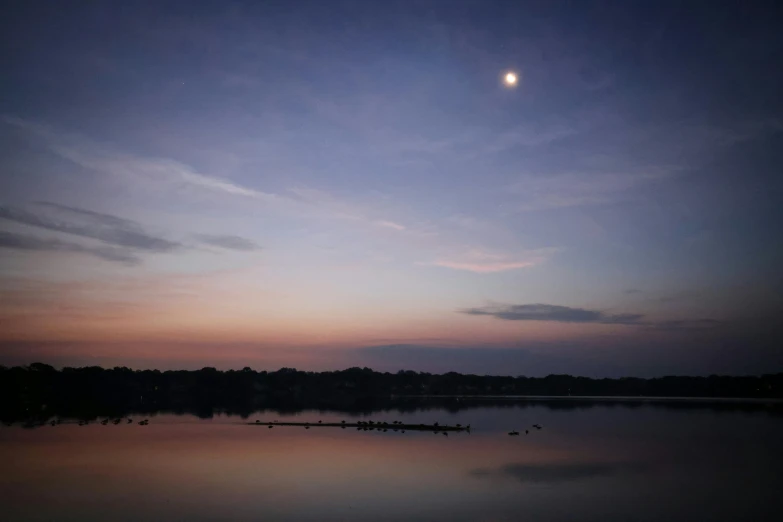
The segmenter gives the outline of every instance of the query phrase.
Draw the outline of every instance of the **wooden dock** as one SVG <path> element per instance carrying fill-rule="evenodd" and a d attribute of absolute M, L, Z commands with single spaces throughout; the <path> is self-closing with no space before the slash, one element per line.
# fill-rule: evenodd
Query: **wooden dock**
<path fill-rule="evenodd" d="M 273 427 L 280 426 L 313 428 L 318 427 L 342 428 L 347 429 L 351 428 L 366 431 L 422 431 L 443 432 L 470 432 L 470 425 L 465 426 L 459 425 L 454 426 L 435 424 L 417 424 L 380 422 L 370 421 L 348 422 L 266 422 L 256 421 L 248 423 L 248 425 Z"/>

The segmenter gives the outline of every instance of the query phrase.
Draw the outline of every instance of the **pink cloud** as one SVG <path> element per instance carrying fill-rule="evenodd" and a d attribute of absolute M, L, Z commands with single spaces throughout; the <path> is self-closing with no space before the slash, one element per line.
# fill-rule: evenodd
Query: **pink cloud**
<path fill-rule="evenodd" d="M 479 273 L 492 273 L 532 267 L 543 263 L 553 254 L 560 250 L 556 248 L 544 248 L 518 253 L 513 255 L 496 253 L 474 248 L 463 254 L 450 259 L 441 259 L 427 263 L 417 263 L 423 265 L 436 266 Z"/>
<path fill-rule="evenodd" d="M 533 261 L 511 262 L 500 262 L 478 263 L 444 261 L 431 262 L 432 265 L 437 266 L 480 273 L 491 273 L 517 269 L 526 268 L 534 266 L 539 263 Z"/>
<path fill-rule="evenodd" d="M 401 231 L 406 229 L 406 227 L 397 223 L 389 221 L 376 221 L 375 223 L 379 226 Z"/>

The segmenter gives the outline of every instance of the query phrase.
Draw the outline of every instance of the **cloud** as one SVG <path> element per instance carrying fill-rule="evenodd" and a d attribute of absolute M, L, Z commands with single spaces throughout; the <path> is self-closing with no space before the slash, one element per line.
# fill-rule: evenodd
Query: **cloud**
<path fill-rule="evenodd" d="M 40 238 L 33 236 L 0 231 L 0 248 L 24 251 L 84 253 L 109 261 L 132 265 L 137 264 L 141 261 L 128 250 L 110 247 L 90 247 L 75 243 L 52 238 Z"/>
<path fill-rule="evenodd" d="M 514 150 L 520 148 L 529 148 L 544 147 L 582 132 L 584 129 L 570 123 L 553 122 L 538 124 L 523 124 L 499 132 L 481 128 L 470 128 L 449 136 L 421 136 L 413 138 L 408 136 L 385 136 L 379 141 L 383 143 L 383 149 L 395 156 L 411 153 L 421 155 L 433 155 L 447 154 L 462 160 L 470 160 Z"/>
<path fill-rule="evenodd" d="M 624 291 L 625 294 L 630 294 L 628 295 L 634 294 L 638 294 L 643 293 L 643 291 L 639 289 L 633 288 L 629 288 Z"/>
<path fill-rule="evenodd" d="M 35 204 L 37 205 L 47 207 L 79 216 L 84 216 L 109 226 L 124 227 L 129 228 L 138 227 L 138 224 L 130 220 L 116 216 L 79 208 L 64 205 L 52 202 L 40 201 Z"/>
<path fill-rule="evenodd" d="M 436 266 L 479 273 L 492 273 L 532 267 L 544 263 L 553 254 L 561 250 L 554 248 L 543 248 L 528 251 L 515 256 L 485 252 L 481 250 L 474 249 L 460 256 L 450 259 L 440 259 L 432 262 L 416 264 Z"/>
<path fill-rule="evenodd" d="M 241 251 L 256 251 L 261 249 L 261 247 L 252 241 L 248 239 L 232 235 L 218 235 L 200 234 L 197 237 L 201 242 L 226 249 Z"/>
<path fill-rule="evenodd" d="M 162 158 L 148 158 L 124 154 L 112 154 L 107 151 L 92 152 L 87 148 L 60 145 L 53 147 L 53 151 L 65 158 L 83 167 L 103 173 L 107 173 L 122 178 L 131 178 L 179 183 L 229 195 L 246 197 L 270 202 L 283 200 L 280 196 L 246 187 L 222 178 L 200 173 L 189 166 L 174 160 Z"/>
<path fill-rule="evenodd" d="M 538 126 L 524 125 L 496 135 L 487 143 L 479 149 L 481 154 L 495 154 L 500 152 L 518 147 L 533 147 L 544 146 L 579 133 L 581 130 L 573 126 L 560 124 L 554 124 L 545 126 Z"/>
<path fill-rule="evenodd" d="M 519 196 L 515 207 L 518 212 L 525 212 L 605 204 L 626 197 L 629 192 L 647 184 L 671 178 L 680 172 L 677 167 L 649 167 L 643 170 L 623 172 L 566 173 L 543 176 L 527 176 L 508 187 L 506 192 Z"/>
<path fill-rule="evenodd" d="M 177 175 L 186 182 L 212 190 L 229 194 L 243 196 L 265 200 L 275 200 L 281 198 L 278 195 L 260 191 L 242 186 L 227 180 L 199 173 L 182 164 L 169 160 L 165 160 L 163 166 L 169 169 L 171 173 Z"/>
<path fill-rule="evenodd" d="M 286 214 L 310 217 L 325 217 L 355 220 L 367 223 L 374 222 L 379 225 L 403 231 L 407 228 L 399 224 L 385 220 L 375 220 L 372 209 L 345 202 L 324 191 L 305 187 L 293 187 L 280 194 L 259 190 L 210 173 L 201 172 L 186 164 L 172 159 L 159 157 L 148 157 L 125 153 L 85 137 L 60 131 L 49 126 L 14 117 L 2 116 L 0 120 L 40 139 L 54 153 L 84 168 L 113 177 L 131 184 L 147 183 L 161 190 L 168 186 L 198 188 L 209 192 L 263 202 L 267 208 Z"/>
<path fill-rule="evenodd" d="M 478 316 L 490 316 L 498 319 L 510 321 L 545 321 L 571 323 L 615 324 L 636 326 L 663 331 L 686 331 L 709 330 L 728 325 L 726 321 L 707 318 L 653 321 L 645 320 L 645 314 L 632 313 L 610 314 L 603 311 L 548 304 L 535 303 L 518 305 L 498 304 L 457 310 L 459 313 Z"/>
<path fill-rule="evenodd" d="M 494 317 L 498 319 L 516 321 L 549 321 L 571 323 L 631 324 L 638 324 L 644 316 L 640 314 L 608 314 L 601 311 L 537 303 L 539 304 L 507 305 L 492 305 L 483 307 L 463 309 L 458 312 L 470 315 L 484 315 Z"/>
<path fill-rule="evenodd" d="M 268 201 L 276 201 L 286 199 L 274 194 L 253 189 L 219 177 L 202 173 L 183 163 L 166 158 L 144 157 L 118 152 L 80 136 L 59 132 L 48 126 L 13 117 L 3 116 L 3 121 L 43 139 L 52 152 L 85 168 L 124 179 L 128 178 L 147 179 L 157 182 L 163 181 L 178 182 L 216 192 Z"/>
<path fill-rule="evenodd" d="M 588 479 L 612 476 L 627 473 L 633 473 L 643 471 L 647 466 L 637 463 L 594 462 L 596 463 L 563 463 L 541 464 L 527 464 L 519 463 L 509 464 L 496 469 L 479 468 L 470 471 L 470 475 L 477 478 L 497 477 L 513 479 L 522 483 L 545 483 L 550 484 L 555 483 L 570 482 Z"/>
<path fill-rule="evenodd" d="M 710 319 L 691 319 L 689 320 L 680 320 L 658 321 L 660 322 L 650 324 L 651 327 L 658 330 L 676 331 L 689 330 L 711 330 L 726 325 L 725 321 Z"/>
<path fill-rule="evenodd" d="M 381 220 L 382 221 L 376 221 L 375 223 L 380 226 L 397 230 L 401 231 L 406 229 L 406 227 L 397 223 L 389 221 L 385 221 Z"/>
<path fill-rule="evenodd" d="M 39 206 L 49 210 L 49 213 L 33 212 L 22 208 L 0 205 L 0 218 L 21 224 L 101 241 L 110 245 L 153 252 L 169 252 L 184 247 L 179 243 L 152 235 L 144 231 L 138 223 L 120 217 L 52 203 L 44 203 Z"/>
<path fill-rule="evenodd" d="M 733 145 L 754 140 L 771 133 L 779 132 L 783 127 L 781 120 L 774 118 L 738 122 L 730 127 L 721 127 L 692 122 L 646 126 L 633 126 L 625 122 L 608 120 L 601 132 L 605 142 L 616 148 L 585 157 L 582 166 L 559 172 L 522 173 L 519 180 L 504 188 L 505 193 L 516 196 L 516 202 L 510 205 L 519 212 L 529 212 L 576 207 L 603 205 L 632 198 L 643 188 L 678 177 L 704 164 L 704 158 L 714 157 L 714 152 Z M 628 161 L 630 151 L 636 151 L 638 155 L 656 158 L 651 163 L 643 164 L 638 160 Z"/>
<path fill-rule="evenodd" d="M 491 273 L 504 271 L 532 267 L 538 263 L 532 261 L 512 262 L 467 263 L 444 260 L 432 262 L 431 265 L 480 273 Z"/>
<path fill-rule="evenodd" d="M 654 301 L 665 304 L 668 303 L 681 302 L 696 299 L 702 297 L 702 292 L 698 290 L 690 289 L 688 290 L 683 290 L 656 298 Z"/>

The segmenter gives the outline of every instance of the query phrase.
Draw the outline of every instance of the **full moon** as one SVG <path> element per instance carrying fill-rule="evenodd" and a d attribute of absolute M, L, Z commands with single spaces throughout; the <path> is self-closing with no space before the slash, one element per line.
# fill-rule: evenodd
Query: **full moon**
<path fill-rule="evenodd" d="M 518 79 L 516 74 L 512 72 L 507 72 L 504 78 L 506 85 L 511 86 L 515 86 L 517 83 Z"/>

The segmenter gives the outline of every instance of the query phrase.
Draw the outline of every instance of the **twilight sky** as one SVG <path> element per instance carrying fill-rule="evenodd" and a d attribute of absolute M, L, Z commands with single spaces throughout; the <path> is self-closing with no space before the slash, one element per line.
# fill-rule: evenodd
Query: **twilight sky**
<path fill-rule="evenodd" d="M 31 2 L 8 3 L 0 13 L 0 362 L 176 368 L 182 367 L 335 369 L 358 365 L 393 371 L 400 369 L 536 375 L 562 372 L 595 376 L 777 372 L 782 370 L 783 256 L 783 40 L 779 35 L 782 11 L 771 2 L 337 2 Z M 519 75 L 514 89 L 501 81 L 508 70 Z"/>

